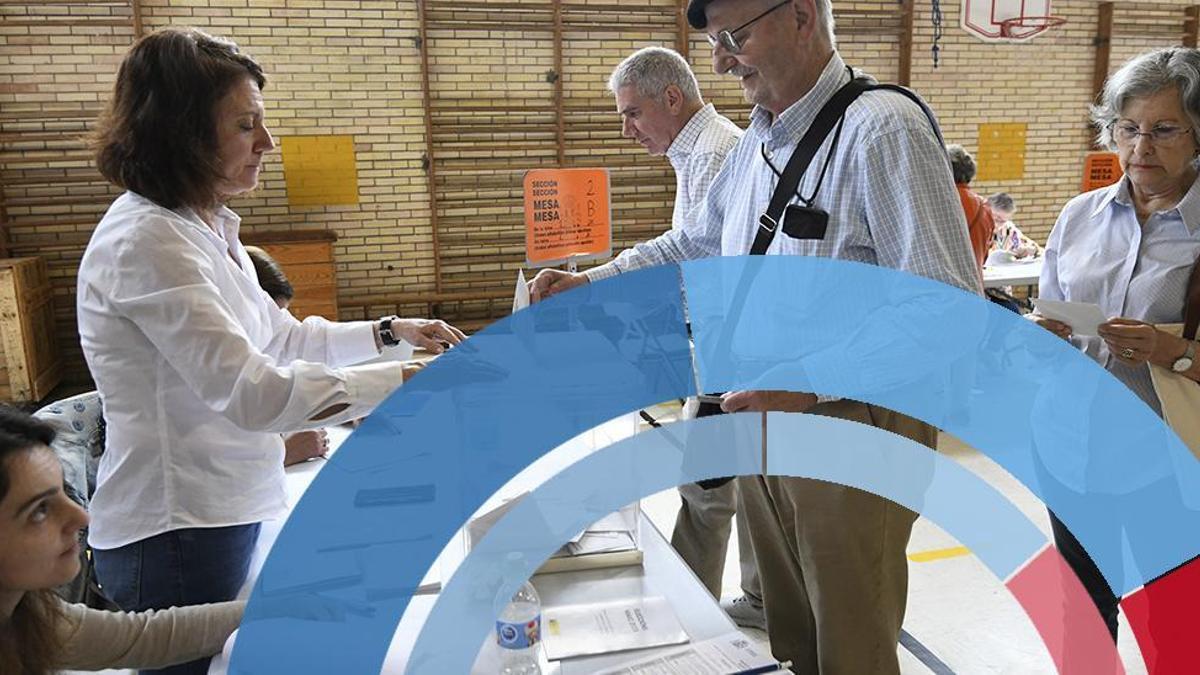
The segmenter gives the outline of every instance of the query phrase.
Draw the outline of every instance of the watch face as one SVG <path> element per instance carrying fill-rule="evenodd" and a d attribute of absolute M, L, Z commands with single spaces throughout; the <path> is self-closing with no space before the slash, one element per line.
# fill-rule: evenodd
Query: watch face
<path fill-rule="evenodd" d="M 1186 356 L 1184 356 L 1177 359 L 1172 365 L 1172 370 L 1177 373 L 1181 373 L 1190 370 L 1193 364 L 1193 359 Z"/>

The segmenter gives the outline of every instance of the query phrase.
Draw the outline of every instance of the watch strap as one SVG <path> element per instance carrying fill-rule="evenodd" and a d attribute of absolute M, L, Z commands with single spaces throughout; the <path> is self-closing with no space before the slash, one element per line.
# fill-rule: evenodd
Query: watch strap
<path fill-rule="evenodd" d="M 1171 370 L 1177 373 L 1181 373 L 1190 369 L 1195 362 L 1196 348 L 1196 342 L 1192 340 L 1187 340 L 1187 346 L 1183 355 L 1180 356 L 1172 363 Z"/>
<path fill-rule="evenodd" d="M 378 334 L 383 345 L 388 346 L 394 346 L 399 345 L 401 341 L 395 336 L 392 330 L 392 321 L 397 317 L 393 316 L 389 316 L 381 318 L 378 327 Z"/>

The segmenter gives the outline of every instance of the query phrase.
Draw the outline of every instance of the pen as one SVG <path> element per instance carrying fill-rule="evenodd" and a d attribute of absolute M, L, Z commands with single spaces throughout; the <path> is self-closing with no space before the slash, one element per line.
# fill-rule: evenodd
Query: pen
<path fill-rule="evenodd" d="M 729 675 L 758 675 L 775 672 L 779 670 L 786 670 L 790 668 L 792 664 L 791 660 L 778 663 L 739 671 Z"/>

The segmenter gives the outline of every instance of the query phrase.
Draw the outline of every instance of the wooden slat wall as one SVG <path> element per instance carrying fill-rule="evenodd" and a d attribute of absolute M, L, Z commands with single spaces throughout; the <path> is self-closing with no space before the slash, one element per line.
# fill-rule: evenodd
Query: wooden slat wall
<path fill-rule="evenodd" d="M 533 168 L 599 166 L 611 169 L 614 253 L 669 229 L 674 196 L 674 173 L 665 158 L 648 156 L 644 149 L 620 135 L 620 121 L 605 83 L 612 68 L 629 53 L 645 45 L 685 46 L 707 100 L 744 128 L 750 112 L 737 81 L 712 74 L 709 45 L 701 33 L 681 32 L 687 25 L 678 19 L 686 4 L 680 0 L 649 0 L 644 3 L 556 0 L 469 1 L 429 0 L 422 3 L 428 88 L 430 176 L 437 246 L 438 291 L 444 293 L 480 292 L 490 297 L 476 301 L 434 302 L 429 310 L 458 323 L 475 326 L 508 313 L 508 304 L 494 299 L 510 291 L 517 271 L 524 264 L 521 183 L 524 172 Z M 908 81 L 897 57 L 912 8 L 892 0 L 838 3 L 840 48 L 850 63 L 867 69 L 883 81 Z"/>
<path fill-rule="evenodd" d="M 47 261 L 53 291 L 58 337 L 69 379 L 79 381 L 88 378 L 75 328 L 75 280 L 78 263 L 91 232 L 116 193 L 98 174 L 83 140 L 107 98 L 120 58 L 135 38 L 134 13 L 130 2 L 58 2 L 6 3 L 0 25 L 7 54 L 13 63 L 36 64 L 36 77 L 17 77 L 6 88 L 0 115 L 0 218 L 9 256 L 40 256 Z"/>
<path fill-rule="evenodd" d="M 1186 45 L 1193 31 L 1189 27 L 1189 8 L 1176 5 L 1138 2 L 1119 2 L 1114 4 L 1111 45 L 1106 75 L 1111 74 L 1131 58 L 1152 48 Z"/>

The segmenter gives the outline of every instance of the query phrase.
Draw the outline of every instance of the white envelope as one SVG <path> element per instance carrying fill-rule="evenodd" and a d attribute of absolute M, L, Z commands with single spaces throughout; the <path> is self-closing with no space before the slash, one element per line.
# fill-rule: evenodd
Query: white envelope
<path fill-rule="evenodd" d="M 1098 326 L 1108 320 L 1098 305 L 1090 303 L 1069 302 L 1038 298 L 1033 300 L 1034 305 L 1037 313 L 1044 317 L 1062 322 L 1072 327 L 1073 335 L 1082 336 L 1098 336 Z"/>

